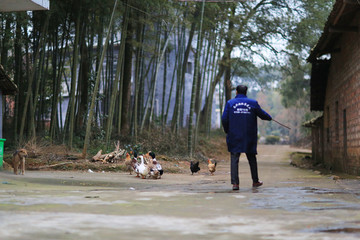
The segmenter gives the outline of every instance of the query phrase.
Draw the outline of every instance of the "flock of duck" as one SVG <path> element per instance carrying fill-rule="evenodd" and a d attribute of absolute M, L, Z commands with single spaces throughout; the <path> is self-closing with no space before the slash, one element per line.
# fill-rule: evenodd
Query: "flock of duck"
<path fill-rule="evenodd" d="M 163 170 L 161 165 L 156 159 L 155 153 L 154 153 L 150 151 L 144 155 L 141 155 L 138 157 L 136 152 L 135 152 L 133 157 L 131 157 L 129 153 L 126 153 L 125 163 L 127 170 L 128 172 L 129 170 L 130 175 L 134 172 L 136 173 L 136 177 L 147 178 L 147 177 L 155 179 L 160 179 L 163 173 Z M 140 159 L 140 162 L 138 162 L 138 158 Z"/>
<path fill-rule="evenodd" d="M 160 163 L 156 159 L 155 152 L 150 151 L 143 155 L 137 156 L 137 153 L 135 152 L 132 158 L 129 153 L 126 153 L 125 163 L 126 169 L 131 175 L 135 171 L 136 176 L 143 179 L 148 178 L 156 179 L 160 179 L 164 172 Z M 216 170 L 217 161 L 210 159 L 208 159 L 208 170 L 212 176 Z M 192 174 L 196 173 L 196 172 L 200 171 L 199 161 L 190 161 L 190 170 Z"/>

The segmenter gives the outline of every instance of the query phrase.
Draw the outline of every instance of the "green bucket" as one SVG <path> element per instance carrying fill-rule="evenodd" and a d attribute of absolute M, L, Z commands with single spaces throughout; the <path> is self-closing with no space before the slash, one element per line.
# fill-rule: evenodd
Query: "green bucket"
<path fill-rule="evenodd" d="M 0 137 L 0 170 L 3 166 L 3 160 L 4 146 L 4 141 L 5 143 L 6 139 L 1 139 Z"/>

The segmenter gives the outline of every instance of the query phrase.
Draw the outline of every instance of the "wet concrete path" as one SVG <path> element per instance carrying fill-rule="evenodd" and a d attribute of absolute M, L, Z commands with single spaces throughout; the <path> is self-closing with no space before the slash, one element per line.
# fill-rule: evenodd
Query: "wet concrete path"
<path fill-rule="evenodd" d="M 206 170 L 202 169 L 199 174 L 165 174 L 161 180 L 139 179 L 124 173 L 51 172 L 37 171 L 28 171 L 25 176 L 16 176 L 9 172 L 0 172 L 0 239 L 18 240 L 33 239 L 214 239 L 360 239 L 360 180 L 343 180 L 334 181 L 330 176 L 323 176 L 309 170 L 298 169 L 289 165 L 289 153 L 295 150 L 285 146 L 258 146 L 259 177 L 265 184 L 257 189 L 252 189 L 248 164 L 245 156 L 241 155 L 240 166 L 240 191 L 231 191 L 228 156 L 220 160 L 214 176 L 210 176 Z"/>

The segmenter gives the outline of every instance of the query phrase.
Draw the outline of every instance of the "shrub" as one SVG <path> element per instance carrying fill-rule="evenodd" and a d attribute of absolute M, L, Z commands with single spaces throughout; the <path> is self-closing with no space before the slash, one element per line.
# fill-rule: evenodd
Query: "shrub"
<path fill-rule="evenodd" d="M 269 135 L 270 136 L 266 136 L 266 138 L 265 143 L 268 144 L 275 144 L 279 143 L 280 139 L 280 138 L 279 136 Z"/>

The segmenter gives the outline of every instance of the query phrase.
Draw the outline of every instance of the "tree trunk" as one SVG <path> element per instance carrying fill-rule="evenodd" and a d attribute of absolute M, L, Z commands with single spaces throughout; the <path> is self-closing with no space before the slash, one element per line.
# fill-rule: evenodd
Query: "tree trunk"
<path fill-rule="evenodd" d="M 173 72 L 171 83 L 171 84 L 170 88 L 168 92 L 169 92 L 169 96 L 167 101 L 167 105 L 164 118 L 164 123 L 165 125 L 168 117 L 168 116 L 170 105 L 173 90 L 174 82 L 175 82 L 176 70 L 178 68 L 176 68 L 179 58 L 178 56 L 180 55 L 179 52 L 176 52 L 175 55 L 175 60 Z"/>
<path fill-rule="evenodd" d="M 179 77 L 178 81 L 176 94 L 176 98 L 173 116 L 172 121 L 172 128 L 173 130 L 178 129 L 180 128 L 182 120 L 181 115 L 181 105 L 182 91 L 184 86 L 185 80 L 185 74 L 187 70 L 187 68 L 188 60 L 191 48 L 191 45 L 195 31 L 196 23 L 192 22 L 191 28 L 189 33 L 189 37 L 186 49 L 184 53 L 184 57 L 182 62 L 182 66 L 179 70 Z M 183 26 L 183 28 L 181 34 L 184 34 L 185 30 Z"/>
<path fill-rule="evenodd" d="M 125 41 L 127 33 L 128 19 L 127 5 L 126 7 L 125 13 L 121 35 L 121 41 L 118 53 L 117 65 L 114 83 L 113 84 L 112 93 L 110 103 L 109 111 L 106 128 L 106 147 L 107 145 L 108 147 L 111 136 L 113 124 L 114 114 L 115 108 L 116 98 L 119 92 L 118 90 L 119 82 L 120 78 L 122 78 L 120 74 L 121 73 L 123 72 L 123 67 L 122 69 L 124 56 L 125 46 Z"/>
<path fill-rule="evenodd" d="M 73 62 L 71 80 L 71 89 L 69 103 L 70 108 L 69 115 L 69 138 L 68 145 L 71 149 L 72 148 L 75 120 L 75 102 L 76 94 L 75 96 L 76 90 L 77 80 L 78 62 L 79 54 L 78 50 L 79 46 L 80 30 L 80 14 L 78 14 L 76 24 L 75 40 L 73 48 Z"/>
<path fill-rule="evenodd" d="M 93 51 L 92 46 L 87 46 L 86 37 L 87 21 L 87 17 L 82 16 L 82 29 L 80 45 L 81 59 L 80 63 L 79 76 L 79 80 L 78 85 L 79 93 L 80 99 L 79 97 L 78 112 L 76 118 L 76 124 L 75 133 L 79 133 L 83 130 L 87 112 L 89 93 L 88 95 L 91 63 L 89 56 L 89 50 Z"/>
<path fill-rule="evenodd" d="M 139 99 L 140 81 L 142 69 L 143 62 L 144 62 L 142 57 L 143 55 L 143 40 L 145 25 L 143 24 L 138 23 L 136 32 L 136 36 L 138 44 L 139 45 L 136 50 L 136 59 L 135 76 L 135 80 L 134 101 L 133 122 L 133 126 L 135 141 L 136 143 L 138 136 L 138 127 L 139 111 L 138 111 L 140 108 L 139 103 Z"/>
<path fill-rule="evenodd" d="M 132 42 L 133 36 L 133 29 L 134 31 L 133 23 L 129 22 L 127 31 L 125 44 L 124 61 L 124 68 L 123 72 L 124 72 L 122 84 L 122 91 L 121 93 L 122 97 L 122 101 L 121 106 L 122 104 L 120 115 L 121 113 L 121 132 L 126 133 L 129 131 L 129 116 L 131 92 L 131 85 L 132 69 L 133 49 L 132 51 L 133 46 Z"/>
<path fill-rule="evenodd" d="M 195 58 L 195 66 L 193 82 L 191 99 L 189 116 L 188 137 L 188 153 L 190 158 L 192 158 L 194 149 L 193 148 L 193 139 L 194 135 L 193 128 L 193 120 L 195 107 L 195 103 L 197 88 L 197 84 L 199 73 L 199 61 L 202 42 L 202 27 L 204 8 L 205 3 L 203 0 L 202 4 L 201 17 L 199 31 L 198 36 L 196 53 Z"/>
<path fill-rule="evenodd" d="M 27 92 L 23 110 L 20 129 L 19 138 L 20 143 L 24 142 L 23 141 L 23 138 L 25 126 L 25 122 L 28 108 L 29 100 L 30 102 L 30 97 L 32 94 L 32 84 L 36 70 L 37 63 L 39 58 L 39 54 L 41 46 L 44 44 L 45 36 L 44 37 L 49 21 L 49 14 L 46 14 L 46 17 L 45 22 L 41 31 L 40 37 L 39 40 L 39 44 L 35 51 L 35 56 L 31 73 L 28 84 Z"/>
<path fill-rule="evenodd" d="M 39 69 L 35 74 L 35 90 L 33 98 L 32 102 L 32 106 L 33 110 L 31 111 L 30 112 L 30 123 L 31 133 L 31 137 L 35 139 L 36 137 L 36 132 L 35 115 L 37 107 L 38 98 L 41 80 L 42 78 L 42 74 L 44 71 L 45 52 L 45 48 L 46 42 L 43 42 L 45 43 L 41 46 L 38 46 L 42 48 L 41 50 L 39 63 L 39 67 L 35 69 Z M 40 118 L 38 118 L 38 121 L 40 121 Z"/>
<path fill-rule="evenodd" d="M 165 116 L 165 96 L 167 91 L 166 87 L 167 79 L 167 68 L 168 60 L 167 55 L 168 57 L 168 51 L 165 51 L 164 58 L 164 63 L 163 80 L 163 90 L 162 95 L 161 112 L 161 122 L 162 130 L 163 132 L 165 127 L 166 121 L 164 114 Z M 169 38 L 168 37 L 168 33 L 169 32 L 165 31 L 165 39 Z"/>
<path fill-rule="evenodd" d="M 203 60 L 202 69 L 203 67 L 202 73 L 199 68 L 198 86 L 196 108 L 195 106 L 196 116 L 195 133 L 194 140 L 194 144 L 193 148 L 196 149 L 197 142 L 198 136 L 200 129 L 200 124 L 199 124 L 201 116 L 200 115 L 202 105 L 202 101 L 204 93 L 203 91 L 205 83 L 205 77 L 206 79 L 205 73 L 209 55 L 210 49 L 210 42 L 208 45 L 206 56 Z"/>
<path fill-rule="evenodd" d="M 158 47 L 158 54 L 156 68 L 155 73 L 153 78 L 153 82 L 151 88 L 151 98 L 150 98 L 146 107 L 145 106 L 145 111 L 143 120 L 141 126 L 141 130 L 143 129 L 147 114 L 148 108 L 150 107 L 150 115 L 149 120 L 151 124 L 154 105 L 155 100 L 156 86 L 157 78 L 160 67 L 166 50 L 168 45 L 169 41 L 170 38 L 167 38 L 164 44 L 162 51 L 160 53 L 160 45 Z M 171 33 L 175 25 L 173 24 L 170 31 Z M 150 99 L 152 100 L 152 102 L 150 106 L 149 106 Z M 160 40 L 159 43 L 160 44 Z"/>
<path fill-rule="evenodd" d="M 57 106 L 58 106 L 61 92 L 61 85 L 65 59 L 67 48 L 68 48 L 69 32 L 66 27 L 66 20 L 63 23 L 63 33 L 61 42 L 61 46 L 64 46 L 65 41 L 65 47 L 62 47 L 59 55 L 59 62 L 57 65 L 57 54 L 58 50 L 57 43 L 57 32 L 56 30 L 53 42 L 55 50 L 52 58 L 53 76 L 54 81 L 53 88 L 53 94 L 51 114 L 50 131 L 50 137 L 53 141 L 56 135 L 56 130 L 59 126 Z M 61 113 L 59 118 L 62 118 Z M 56 73 L 56 68 L 58 70 Z"/>
<path fill-rule="evenodd" d="M 112 27 L 113 20 L 114 18 L 114 14 L 117 6 L 118 0 L 116 0 L 114 4 L 114 5 L 111 17 L 105 42 L 105 45 L 103 49 L 99 63 L 98 70 L 96 77 L 96 79 L 92 96 L 91 103 L 89 111 L 89 115 L 86 127 L 85 137 L 84 141 L 84 145 L 82 155 L 83 158 L 86 158 L 87 150 L 90 140 L 91 128 L 95 107 L 95 103 L 98 93 L 99 86 L 100 80 L 100 76 L 106 50 L 109 37 Z"/>
<path fill-rule="evenodd" d="M 230 20 L 229 22 L 228 33 L 225 42 L 225 47 L 224 54 L 225 60 L 224 58 L 225 68 L 225 78 L 224 82 L 226 102 L 227 101 L 231 99 L 232 84 L 231 81 L 231 54 L 233 47 L 232 40 L 233 42 L 233 34 L 234 24 L 233 20 L 235 13 L 235 6 L 233 6 L 231 12 Z"/>
<path fill-rule="evenodd" d="M 23 55 L 22 51 L 23 43 L 23 39 L 21 29 L 22 25 L 21 22 L 23 18 L 23 13 L 17 13 L 16 26 L 15 45 L 14 43 L 15 60 L 14 79 L 15 83 L 18 87 L 22 85 L 23 73 L 23 68 L 22 70 L 23 62 Z M 14 117 L 12 125 L 13 127 L 14 141 L 17 142 L 18 132 L 18 111 L 20 102 L 20 98 L 21 100 L 23 96 L 23 90 L 22 92 L 20 88 L 19 90 L 19 94 L 15 95 L 15 104 Z M 3 45 L 3 50 L 5 49 Z M 5 41 L 5 36 L 4 39 Z"/>
<path fill-rule="evenodd" d="M 210 79 L 211 79 L 209 86 L 208 96 L 209 100 L 206 99 L 205 102 L 204 111 L 205 109 L 205 114 L 201 114 L 201 117 L 204 116 L 206 124 L 206 134 L 208 138 L 210 137 L 211 125 L 212 111 L 213 101 L 213 97 L 215 89 L 215 85 L 211 84 L 214 80 L 214 74 L 217 70 L 218 66 L 215 61 L 216 61 L 216 58 L 217 54 L 220 55 L 220 51 L 218 50 L 221 49 L 217 47 L 216 43 L 214 43 L 215 47 L 214 48 L 212 60 L 210 65 L 213 67 L 209 68 L 209 69 L 213 69 L 211 71 L 211 75 Z"/>
<path fill-rule="evenodd" d="M 44 67 L 44 71 L 42 71 L 41 75 L 40 92 L 39 97 L 40 95 L 39 104 L 39 108 L 37 120 L 38 119 L 41 121 L 38 121 L 37 126 L 38 131 L 42 133 L 45 133 L 46 128 L 45 127 L 45 121 L 48 119 L 46 118 L 47 112 L 46 99 L 46 81 L 48 78 L 49 67 L 50 63 L 49 63 L 51 58 L 50 57 L 51 53 L 48 51 L 44 51 L 46 55 L 46 62 Z"/>

